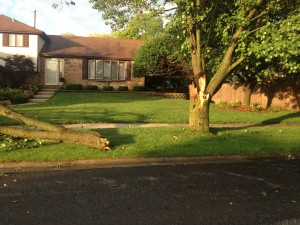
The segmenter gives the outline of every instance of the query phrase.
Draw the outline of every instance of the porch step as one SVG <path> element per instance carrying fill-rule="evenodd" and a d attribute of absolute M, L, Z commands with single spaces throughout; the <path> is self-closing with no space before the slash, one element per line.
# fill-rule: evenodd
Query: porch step
<path fill-rule="evenodd" d="M 58 89 L 52 89 L 46 88 L 48 89 L 41 89 L 37 94 L 32 97 L 34 98 L 29 99 L 29 103 L 40 103 L 48 101 L 51 97 L 52 97 L 54 96 Z"/>

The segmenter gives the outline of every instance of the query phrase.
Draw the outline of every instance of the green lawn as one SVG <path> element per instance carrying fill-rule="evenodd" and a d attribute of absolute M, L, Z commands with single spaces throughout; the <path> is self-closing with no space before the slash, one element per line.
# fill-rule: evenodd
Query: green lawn
<path fill-rule="evenodd" d="M 75 123 L 132 123 L 136 122 L 141 123 L 188 123 L 189 100 L 173 99 L 130 93 L 58 93 L 49 101 L 42 104 L 23 106 L 17 106 L 13 108 L 29 116 L 33 116 L 42 120 L 52 121 L 56 123 L 66 124 Z M 213 103 L 210 109 L 210 122 L 215 123 L 300 123 L 300 112 L 290 112 L 286 111 L 262 113 L 258 112 L 244 112 L 226 111 L 214 108 Z M 1 117 L 1 125 L 13 124 L 14 122 L 5 118 Z"/>
<path fill-rule="evenodd" d="M 187 127 L 174 127 L 152 128 L 134 128 L 110 129 L 96 130 L 110 140 L 112 151 L 107 152 L 103 152 L 86 147 L 70 144 L 62 144 L 48 143 L 41 147 L 34 149 L 23 149 L 11 151 L 0 151 L 0 162 L 37 161 L 58 161 L 88 159 L 119 158 L 154 157 L 205 156 L 225 155 L 263 155 L 267 156 L 271 154 L 290 155 L 300 152 L 300 138 L 299 140 L 300 127 L 250 127 L 238 128 L 214 129 L 213 134 L 200 136 L 193 134 Z"/>
<path fill-rule="evenodd" d="M 212 123 L 245 123 L 243 128 L 226 128 L 212 129 L 212 134 L 206 135 L 196 135 L 186 126 L 181 126 L 154 128 L 135 128 L 131 127 L 119 129 L 102 129 L 96 130 L 109 140 L 112 151 L 104 152 L 78 145 L 57 143 L 48 143 L 36 149 L 23 149 L 7 151 L 0 150 L 0 162 L 39 161 L 56 161 L 90 159 L 115 158 L 156 157 L 200 156 L 223 155 L 259 155 L 282 154 L 288 155 L 300 152 L 300 126 L 254 126 L 246 124 L 261 123 L 300 123 L 300 112 L 277 112 L 259 113 L 255 112 L 250 113 L 219 110 L 211 106 L 210 115 Z M 43 104 L 13 107 L 14 109 L 27 115 L 36 117 L 40 119 L 64 124 L 69 123 L 104 123 L 121 122 L 132 123 L 136 122 L 143 123 L 188 123 L 188 108 L 189 101 L 185 100 L 156 97 L 140 94 L 126 93 L 122 94 L 102 93 L 58 93 L 54 98 Z M 1 116 L 0 121 L 1 125 L 13 124 L 13 122 Z"/>

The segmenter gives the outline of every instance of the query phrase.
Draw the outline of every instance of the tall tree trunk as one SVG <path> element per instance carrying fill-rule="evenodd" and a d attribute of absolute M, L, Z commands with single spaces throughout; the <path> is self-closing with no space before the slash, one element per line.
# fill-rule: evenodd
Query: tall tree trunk
<path fill-rule="evenodd" d="M 243 87 L 244 91 L 244 96 L 243 105 L 248 106 L 250 106 L 251 101 L 251 97 L 253 89 L 253 86 L 251 84 L 247 84 Z"/>
<path fill-rule="evenodd" d="M 205 101 L 201 104 L 199 97 L 199 93 L 193 84 L 192 83 L 189 87 L 190 99 L 190 105 L 189 120 L 189 124 L 192 129 L 197 132 L 202 133 L 208 133 L 209 131 L 209 101 Z"/>
<path fill-rule="evenodd" d="M 209 103 L 207 100 L 203 105 L 201 109 L 200 106 L 200 102 L 198 98 L 196 98 L 190 97 L 190 113 L 189 124 L 192 129 L 197 132 L 202 133 L 208 133 L 209 131 Z"/>

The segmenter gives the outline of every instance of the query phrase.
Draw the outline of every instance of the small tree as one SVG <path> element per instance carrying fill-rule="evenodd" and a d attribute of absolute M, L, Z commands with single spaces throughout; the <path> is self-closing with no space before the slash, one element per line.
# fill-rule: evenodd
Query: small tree
<path fill-rule="evenodd" d="M 167 89 L 173 89 L 177 90 L 182 87 L 186 86 L 191 81 L 188 76 L 190 73 L 190 66 L 179 50 L 183 42 L 181 40 L 168 33 L 163 33 L 145 42 L 137 51 L 135 55 L 133 68 L 135 76 L 146 76 L 146 86 L 152 89 L 161 88 L 164 90 Z"/>
<path fill-rule="evenodd" d="M 3 69 L 3 74 L 6 81 L 6 86 L 14 88 L 17 88 L 24 84 L 27 76 L 32 73 L 34 72 L 34 64 L 31 58 L 23 55 L 12 55 L 14 56 L 1 57 L 0 59 L 2 59 L 5 63 L 5 65 Z"/>

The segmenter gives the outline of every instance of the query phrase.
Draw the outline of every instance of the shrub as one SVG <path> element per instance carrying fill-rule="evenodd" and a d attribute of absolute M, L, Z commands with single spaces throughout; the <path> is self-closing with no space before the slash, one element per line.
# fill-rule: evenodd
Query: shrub
<path fill-rule="evenodd" d="M 11 89 L 7 88 L 9 89 L 1 89 L 0 92 L 0 96 L 8 98 L 11 102 L 13 104 L 17 104 L 24 103 L 28 101 L 28 98 L 24 95 L 22 91 L 18 89 Z"/>
<path fill-rule="evenodd" d="M 33 84 L 29 84 L 26 88 L 26 89 L 31 91 L 35 94 L 37 94 L 40 89 L 37 85 Z"/>
<path fill-rule="evenodd" d="M 25 55 L 12 55 L 14 56 L 0 57 L 5 63 L 5 66 L 0 70 L 2 70 L 5 77 L 6 86 L 17 88 L 24 84 L 26 79 L 26 76 L 33 73 L 35 68 L 34 63 L 30 57 L 26 57 Z"/>
<path fill-rule="evenodd" d="M 118 89 L 118 91 L 128 91 L 128 87 L 126 86 L 119 86 Z"/>
<path fill-rule="evenodd" d="M 86 88 L 88 90 L 98 90 L 98 86 L 96 85 L 87 85 Z"/>
<path fill-rule="evenodd" d="M 81 84 L 67 84 L 65 88 L 65 89 L 70 90 L 82 90 L 83 89 L 83 85 Z"/>
<path fill-rule="evenodd" d="M 14 104 L 19 104 L 24 103 L 28 101 L 28 98 L 21 93 L 22 94 L 15 94 L 10 97 L 10 99 L 13 105 Z"/>
<path fill-rule="evenodd" d="M 111 86 L 104 86 L 103 89 L 103 91 L 113 91 L 113 87 Z"/>
<path fill-rule="evenodd" d="M 258 103 L 253 103 L 251 106 L 253 110 L 253 111 L 258 112 L 261 110 L 261 105 Z"/>
<path fill-rule="evenodd" d="M 145 87 L 143 86 L 134 86 L 133 89 L 133 91 L 145 91 Z"/>

